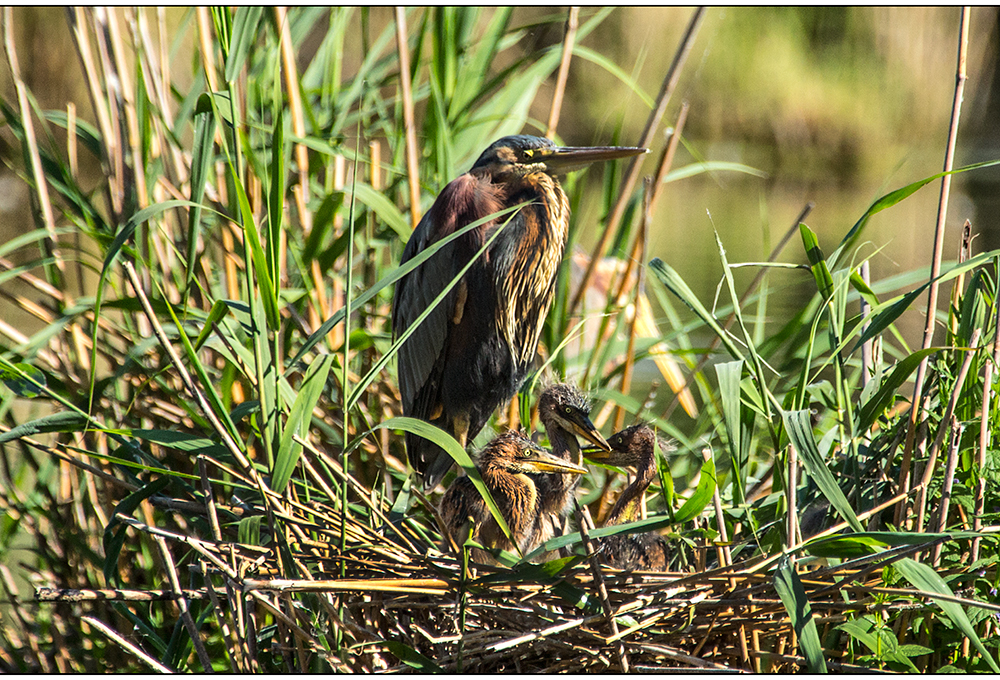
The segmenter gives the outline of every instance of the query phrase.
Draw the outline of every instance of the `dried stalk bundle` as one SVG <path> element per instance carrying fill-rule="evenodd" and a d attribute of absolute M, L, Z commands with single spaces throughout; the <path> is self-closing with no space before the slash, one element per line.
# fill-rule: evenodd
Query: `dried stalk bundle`
<path fill-rule="evenodd" d="M 755 557 L 698 573 L 625 572 L 601 566 L 611 618 L 603 610 L 590 563 L 582 554 L 541 565 L 524 562 L 512 568 L 479 566 L 476 578 L 462 578 L 462 560 L 423 537 L 434 532 L 415 525 L 416 517 L 371 525 L 357 514 L 343 518 L 338 509 L 321 503 L 303 504 L 279 501 L 274 526 L 284 535 L 261 546 L 207 540 L 159 529 L 120 515 L 115 519 L 160 541 L 189 548 L 188 571 L 205 586 L 196 590 L 38 591 L 35 599 L 48 602 L 102 600 L 145 602 L 164 599 L 209 601 L 222 630 L 251 632 L 276 623 L 272 652 L 285 654 L 291 667 L 306 670 L 327 664 L 355 672 L 410 669 L 482 672 L 511 671 L 619 671 L 624 655 L 631 669 L 705 671 L 796 671 L 806 663 L 797 651 L 795 631 L 774 585 L 774 558 Z M 917 549 L 905 546 L 832 566 L 810 565 L 799 573 L 821 637 L 850 617 L 924 607 L 926 593 L 884 588 L 883 569 Z M 234 670 L 252 670 L 257 653 L 250 634 L 231 640 Z M 327 632 L 339 630 L 341 648 L 353 651 L 340 657 L 329 650 Z M 242 517 L 267 516 L 264 507 L 242 506 Z M 827 651 L 829 668 L 850 670 L 858 667 L 840 663 Z M 890 592 L 900 597 L 887 601 L 883 595 Z"/>

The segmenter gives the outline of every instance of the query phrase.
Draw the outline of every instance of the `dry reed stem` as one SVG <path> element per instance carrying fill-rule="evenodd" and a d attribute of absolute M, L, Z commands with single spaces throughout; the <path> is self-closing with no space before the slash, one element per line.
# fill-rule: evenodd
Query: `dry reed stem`
<path fill-rule="evenodd" d="M 961 436 L 965 426 L 953 416 L 950 424 L 951 430 L 951 437 L 945 469 L 945 474 L 942 485 L 940 504 L 931 530 L 935 533 L 943 532 L 946 526 L 955 472 L 957 467 L 958 457 L 961 440 Z M 932 562 L 935 568 L 939 567 L 942 548 L 942 544 L 938 543 L 932 550 Z"/>
<path fill-rule="evenodd" d="M 133 654 L 141 661 L 158 673 L 171 674 L 175 671 L 155 660 L 138 647 L 123 637 L 109 626 L 93 616 L 85 615 L 80 618 L 81 620 L 101 631 L 113 641 L 127 651 Z"/>
<path fill-rule="evenodd" d="M 597 264 L 603 257 L 611 238 L 617 231 L 630 197 L 639 177 L 643 160 L 643 155 L 633 157 L 630 161 L 616 201 L 613 207 L 606 226 L 592 253 L 591 258 L 580 284 L 567 310 L 567 315 L 572 315 L 578 308 L 593 277 Z M 656 105 L 648 120 L 640 141 L 639 146 L 648 148 L 652 145 L 658 128 L 670 99 L 679 79 L 682 68 L 690 51 L 705 13 L 705 7 L 698 7 L 692 16 L 672 62 L 664 78 Z"/>
<path fill-rule="evenodd" d="M 982 516 L 985 511 L 985 501 L 986 479 L 983 473 L 986 469 L 986 453 L 990 444 L 991 436 L 989 424 L 990 403 L 993 399 L 992 379 L 995 365 L 1000 363 L 1000 300 L 994 300 L 995 313 L 992 362 L 988 358 L 985 362 L 980 420 L 979 449 L 976 456 L 975 466 L 977 481 L 974 491 L 974 507 L 973 530 L 978 532 L 982 527 Z M 971 548 L 971 560 L 974 564 L 979 559 L 980 537 L 973 540 Z"/>
<path fill-rule="evenodd" d="M 952 420 L 959 399 L 972 362 L 976 355 L 976 351 L 967 351 L 965 356 L 948 402 L 945 412 L 940 421 L 937 435 L 932 445 L 926 465 L 920 482 L 918 486 L 916 530 L 922 532 L 925 512 L 925 507 L 927 490 L 933 477 L 935 463 L 949 429 L 949 424 Z M 974 348 L 978 342 L 982 329 L 977 328 L 973 332 L 969 345 Z"/>
<path fill-rule="evenodd" d="M 570 64 L 578 27 L 579 6 L 570 6 L 565 27 L 561 58 L 551 105 L 545 136 L 550 139 L 554 138 L 561 113 L 562 103 L 567 82 Z"/>
<path fill-rule="evenodd" d="M 30 174 L 34 181 L 34 188 L 41 213 L 43 225 L 47 234 L 45 242 L 47 250 L 53 258 L 61 280 L 65 274 L 65 267 L 57 242 L 54 212 L 52 207 L 45 173 L 43 169 L 28 97 L 27 87 L 22 78 L 14 42 L 12 8 L 8 6 L 3 9 L 3 20 L 4 45 L 11 76 L 14 83 L 25 141 L 30 161 Z"/>
<path fill-rule="evenodd" d="M 931 347 L 935 327 L 938 291 L 937 279 L 940 274 L 943 249 L 944 235 L 951 181 L 951 174 L 945 174 L 942 178 L 936 227 L 935 231 L 925 325 L 921 350 Z M 943 171 L 948 173 L 952 170 L 965 83 L 967 79 L 966 66 L 969 33 L 970 7 L 962 7 L 959 38 L 956 83 L 954 93 Z M 917 425 L 921 421 L 924 407 L 923 383 L 930 357 L 925 357 L 918 366 L 916 374 L 901 468 L 898 483 L 899 488 L 905 491 L 910 489 L 910 467 Z M 906 506 L 901 506 L 896 509 L 895 524 L 902 527 L 903 514 Z"/>
<path fill-rule="evenodd" d="M 213 672 L 211 660 L 207 653 L 196 625 L 191 615 L 187 600 L 180 585 L 175 564 L 166 542 L 162 536 L 153 536 L 154 540 L 159 548 L 163 562 L 166 567 L 168 578 L 172 591 L 175 596 L 174 600 L 180 610 L 181 618 L 190 637 L 204 671 L 209 674 Z"/>
<path fill-rule="evenodd" d="M 641 227 L 634 241 L 629 260 L 629 268 L 634 267 L 636 279 L 632 294 L 632 303 L 633 313 L 628 325 L 627 344 L 623 365 L 623 370 L 620 382 L 620 391 L 624 394 L 630 394 L 631 384 L 635 360 L 635 344 L 639 313 L 639 298 L 642 293 L 643 281 L 645 268 L 641 266 L 646 257 L 646 246 L 651 218 L 651 185 L 648 177 L 644 187 L 644 197 Z M 614 430 L 619 432 L 624 426 L 626 411 L 624 407 L 619 405 L 616 412 Z M 623 275 L 621 281 L 622 288 L 630 277 L 628 270 Z"/>
<path fill-rule="evenodd" d="M 588 556 L 588 560 L 593 578 L 598 590 L 602 607 L 612 634 L 611 639 L 618 637 L 619 631 L 616 619 L 612 613 L 607 591 L 601 567 L 589 536 L 587 526 L 594 523 L 587 507 L 575 501 L 579 528 L 585 552 Z M 619 642 L 616 647 L 620 669 L 622 673 L 629 673 L 629 665 L 624 646 Z"/>
<path fill-rule="evenodd" d="M 416 128 L 410 69 L 411 70 L 407 36 L 406 9 L 397 5 L 395 9 L 396 35 L 403 109 L 406 153 L 407 177 L 410 197 L 411 213 L 411 227 L 415 229 L 421 219 L 419 177 L 419 154 L 416 141 Z"/>

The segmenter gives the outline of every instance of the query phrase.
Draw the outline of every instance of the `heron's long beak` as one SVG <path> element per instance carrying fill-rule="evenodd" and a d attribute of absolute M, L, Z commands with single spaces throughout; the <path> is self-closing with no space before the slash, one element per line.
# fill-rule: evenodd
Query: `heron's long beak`
<path fill-rule="evenodd" d="M 567 418 L 567 422 L 571 427 L 572 433 L 585 439 L 594 445 L 599 450 L 606 451 L 610 451 L 611 447 L 593 423 L 590 418 L 582 414 L 575 414 Z"/>
<path fill-rule="evenodd" d="M 545 473 L 580 474 L 585 474 L 587 469 L 560 458 L 539 447 L 538 449 L 532 448 L 532 454 L 528 457 L 524 458 L 520 461 L 525 467 L 530 468 L 530 472 Z"/>
<path fill-rule="evenodd" d="M 607 449 L 597 446 L 585 447 L 581 452 L 591 461 L 604 464 L 614 464 L 609 461 L 613 457 L 614 453 L 609 445 Z"/>
<path fill-rule="evenodd" d="M 555 147 L 551 149 L 539 150 L 544 154 L 540 160 L 545 163 L 547 170 L 554 174 L 562 174 L 583 168 L 593 163 L 618 159 L 648 153 L 649 149 L 638 147 L 626 147 L 602 146 L 600 147 Z"/>

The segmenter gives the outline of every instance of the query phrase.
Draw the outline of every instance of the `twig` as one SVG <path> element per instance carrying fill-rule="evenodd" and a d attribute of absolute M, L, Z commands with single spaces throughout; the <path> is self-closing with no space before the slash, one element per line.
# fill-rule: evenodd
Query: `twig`
<path fill-rule="evenodd" d="M 593 251 L 585 273 L 567 311 L 570 316 L 576 311 L 588 288 L 598 263 L 603 257 L 612 236 L 616 233 L 632 192 L 639 178 L 643 159 L 641 155 L 632 157 L 617 199 L 600 238 Z M 648 147 L 653 143 L 655 135 L 680 76 L 681 69 L 690 51 L 705 13 L 705 7 L 698 7 L 693 14 L 670 67 L 665 75 L 657 103 L 646 124 L 639 146 Z"/>
<path fill-rule="evenodd" d="M 175 600 L 182 596 L 189 600 L 203 600 L 209 596 L 204 589 L 192 590 L 187 588 L 179 593 L 173 590 L 94 589 L 59 589 L 48 587 L 39 587 L 35 593 L 35 600 L 39 602 L 70 602 L 93 601 L 119 601 L 146 602 Z"/>
<path fill-rule="evenodd" d="M 951 174 L 946 174 L 942 177 L 938 212 L 933 249 L 927 307 L 922 349 L 931 347 L 935 327 L 938 290 L 937 280 L 940 275 L 944 236 L 951 182 Z M 968 45 L 970 6 L 962 7 L 960 27 L 956 82 L 943 171 L 948 173 L 952 170 L 965 83 L 967 79 L 966 64 Z M 898 483 L 898 488 L 907 492 L 910 488 L 910 469 L 915 435 L 918 423 L 922 420 L 924 405 L 923 384 L 929 358 L 925 356 L 917 368 L 909 421 Z M 905 505 L 896 509 L 895 524 L 901 527 Z"/>
<path fill-rule="evenodd" d="M 617 636 L 619 632 L 616 620 L 611 607 L 599 562 L 590 540 L 587 525 L 592 522 L 589 513 L 589 509 L 575 500 L 578 522 L 584 549 L 588 556 L 591 570 L 597 587 L 603 609 L 613 636 Z M 629 665 L 623 642 L 618 641 L 617 650 L 620 668 L 622 673 L 629 673 Z"/>
<path fill-rule="evenodd" d="M 561 59 L 555 89 L 553 95 L 547 127 L 545 136 L 550 139 L 554 138 L 560 117 L 562 102 L 568 77 L 568 73 L 578 26 L 579 6 L 570 6 L 565 29 Z"/>
<path fill-rule="evenodd" d="M 211 657 L 209 657 L 201 639 L 200 635 L 189 609 L 188 603 L 181 588 L 173 559 L 165 540 L 161 535 L 153 537 L 159 548 L 167 571 L 168 578 L 175 596 L 182 620 L 205 672 L 214 673 L 211 662 Z"/>

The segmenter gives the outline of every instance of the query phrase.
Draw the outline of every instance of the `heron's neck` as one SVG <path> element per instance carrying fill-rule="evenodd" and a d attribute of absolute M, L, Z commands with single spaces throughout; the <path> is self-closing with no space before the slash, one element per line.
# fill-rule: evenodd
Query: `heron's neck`
<path fill-rule="evenodd" d="M 578 465 L 582 465 L 582 455 L 578 440 L 575 436 L 567 432 L 557 425 L 553 424 L 552 425 L 546 424 L 546 430 L 553 453 L 563 459 L 568 460 Z"/>
<path fill-rule="evenodd" d="M 633 521 L 638 518 L 639 501 L 652 480 L 654 471 L 653 456 L 649 455 L 643 459 L 636 471 L 636 478 L 634 482 L 622 491 L 617 501 L 609 513 L 605 522 L 605 527 Z"/>
<path fill-rule="evenodd" d="M 507 205 L 527 203 L 499 239 L 498 249 L 504 251 L 502 258 L 506 260 L 509 269 L 498 283 L 497 296 L 505 313 L 499 320 L 499 329 L 511 350 L 516 363 L 526 365 L 533 359 L 544 322 L 553 298 L 558 268 L 562 260 L 568 235 L 569 213 L 569 202 L 557 180 L 541 172 L 527 176 L 520 182 L 507 187 Z"/>
<path fill-rule="evenodd" d="M 512 474 L 506 471 L 488 468 L 482 471 L 483 479 L 498 505 L 516 541 L 520 542 L 535 514 L 535 507 L 537 500 L 537 493 L 534 484 L 526 474 Z"/>

